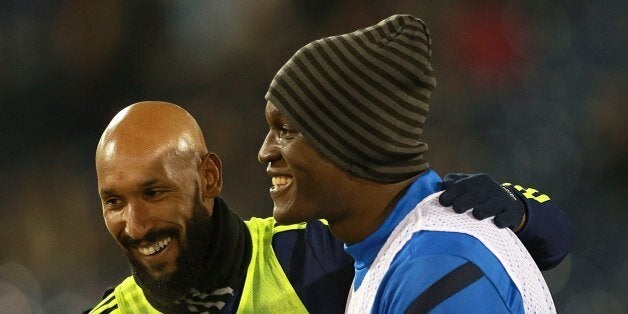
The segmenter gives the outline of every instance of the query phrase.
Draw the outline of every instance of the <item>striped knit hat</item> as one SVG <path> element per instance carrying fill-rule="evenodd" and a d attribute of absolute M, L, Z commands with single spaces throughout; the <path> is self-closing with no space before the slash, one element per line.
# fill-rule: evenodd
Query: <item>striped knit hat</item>
<path fill-rule="evenodd" d="M 321 39 L 310 43 L 297 51 L 275 76 L 265 97 L 293 122 L 298 130 L 313 143 L 315 147 L 339 167 L 357 176 L 373 181 L 386 183 L 406 180 L 427 169 L 429 165 L 422 157 L 429 147 L 420 138 L 429 108 L 429 97 L 436 84 L 433 70 L 430 64 L 431 42 L 428 29 L 421 20 L 409 15 L 394 15 L 373 26 L 350 33 Z"/>

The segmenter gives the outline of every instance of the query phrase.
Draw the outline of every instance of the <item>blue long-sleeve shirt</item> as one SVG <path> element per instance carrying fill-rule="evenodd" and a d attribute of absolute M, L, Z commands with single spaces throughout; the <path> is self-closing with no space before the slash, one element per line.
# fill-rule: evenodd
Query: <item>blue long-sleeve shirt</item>
<path fill-rule="evenodd" d="M 381 283 L 372 308 L 373 313 L 403 313 L 414 306 L 416 312 L 431 310 L 435 313 L 485 312 L 490 313 L 523 313 L 523 300 L 516 286 L 498 259 L 478 240 L 464 233 L 432 231 L 421 231 L 414 234 L 393 260 Z M 412 184 L 380 228 L 363 241 L 344 248 L 355 260 L 355 274 L 354 289 L 359 288 L 370 266 L 394 229 L 419 202 L 427 196 L 439 191 L 441 181 L 434 171 L 428 171 Z M 478 274 L 468 281 L 469 271 L 455 272 L 456 269 L 470 266 Z M 428 290 L 438 282 L 445 284 L 436 292 Z M 430 300 L 439 299 L 430 307 L 421 303 L 426 298 Z"/>

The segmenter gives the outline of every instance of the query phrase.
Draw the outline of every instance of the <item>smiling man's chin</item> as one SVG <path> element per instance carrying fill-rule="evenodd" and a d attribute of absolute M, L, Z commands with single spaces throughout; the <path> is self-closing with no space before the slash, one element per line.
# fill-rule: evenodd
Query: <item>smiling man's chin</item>
<path fill-rule="evenodd" d="M 191 287 L 197 284 L 203 273 L 207 253 L 210 247 L 211 217 L 200 201 L 197 201 L 193 210 L 192 218 L 187 221 L 184 236 L 173 232 L 162 231 L 162 235 L 149 238 L 149 244 L 163 238 L 165 242 L 160 243 L 160 250 L 147 251 L 143 249 L 149 255 L 128 255 L 135 281 L 140 286 L 151 303 L 156 302 L 167 307 L 189 292 Z M 171 243 L 166 239 L 171 238 Z"/>
<path fill-rule="evenodd" d="M 283 208 L 274 208 L 273 213 L 273 217 L 279 224 L 284 225 L 296 224 L 312 220 L 317 218 L 310 218 L 305 216 L 300 213 L 290 210 L 286 210 Z"/>
<path fill-rule="evenodd" d="M 181 297 L 188 291 L 191 278 L 186 278 L 185 274 L 182 274 L 175 269 L 168 272 L 165 271 L 167 267 L 166 263 L 161 263 L 157 265 L 154 265 L 150 271 L 143 265 L 136 260 L 130 259 L 133 276 L 138 285 L 155 299 L 160 301 L 163 300 L 175 300 Z"/>
<path fill-rule="evenodd" d="M 151 279 L 156 281 L 161 280 L 170 276 L 174 273 L 176 269 L 172 267 L 167 267 L 167 263 L 165 262 L 160 263 L 153 265 L 149 268 L 143 265 L 137 261 L 130 262 L 133 265 L 137 265 L 137 267 L 133 267 L 133 272 L 141 272 L 143 277 L 151 278 Z"/>
<path fill-rule="evenodd" d="M 283 224 L 290 224 L 299 223 L 294 221 L 295 220 L 294 213 L 293 213 L 283 204 L 279 204 L 275 203 L 274 205 L 273 212 L 273 216 L 278 223 Z"/>
<path fill-rule="evenodd" d="M 194 241 L 190 241 L 191 247 L 183 247 L 181 251 L 175 250 L 176 246 L 165 252 L 166 256 L 160 256 L 165 259 L 159 261 L 150 259 L 159 257 L 151 256 L 129 256 L 129 258 L 134 278 L 137 283 L 144 291 L 146 295 L 149 295 L 151 300 L 165 304 L 169 304 L 177 300 L 189 292 L 190 287 L 198 281 L 199 271 L 201 269 L 204 255 L 198 253 L 204 251 L 197 248 L 200 246 Z M 205 247 L 209 244 L 203 243 L 200 247 Z M 192 235 L 197 235 L 198 233 L 192 231 Z"/>

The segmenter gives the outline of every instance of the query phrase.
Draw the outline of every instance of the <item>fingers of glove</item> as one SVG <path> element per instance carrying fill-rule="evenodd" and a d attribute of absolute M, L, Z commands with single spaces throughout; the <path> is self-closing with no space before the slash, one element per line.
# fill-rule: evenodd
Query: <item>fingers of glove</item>
<path fill-rule="evenodd" d="M 490 176 L 487 174 L 479 173 L 481 174 L 476 174 L 469 178 L 468 177 L 469 183 L 467 184 L 472 184 L 476 186 L 483 186 L 485 189 L 497 191 L 497 190 L 502 191 L 502 186 L 498 183 Z"/>
<path fill-rule="evenodd" d="M 495 198 L 489 198 L 486 202 L 474 207 L 472 213 L 475 218 L 480 220 L 503 213 L 505 205 L 501 199 Z"/>
<path fill-rule="evenodd" d="M 460 213 L 464 212 L 471 208 L 478 206 L 489 200 L 488 195 L 486 191 L 483 187 L 473 187 L 461 195 L 452 200 L 452 206 L 455 212 Z"/>
<path fill-rule="evenodd" d="M 450 180 L 458 176 L 463 177 L 463 178 L 456 181 L 451 181 L 451 180 L 447 183 L 443 182 L 445 190 L 439 198 L 439 202 L 444 206 L 448 207 L 453 205 L 456 198 L 467 193 L 474 188 L 483 186 L 476 184 L 476 179 L 474 179 L 473 175 L 457 174 L 450 174 Z"/>
<path fill-rule="evenodd" d="M 507 210 L 499 214 L 494 218 L 494 222 L 497 227 L 501 228 L 510 227 L 508 228 L 516 227 L 520 224 L 523 217 L 523 213 L 519 213 L 518 211 L 514 210 Z"/>
<path fill-rule="evenodd" d="M 446 188 L 447 188 L 454 184 L 458 181 L 462 179 L 466 178 L 470 176 L 469 174 L 461 173 L 449 173 L 443 177 L 443 183 Z"/>
<path fill-rule="evenodd" d="M 448 207 L 452 205 L 454 200 L 458 195 L 454 191 L 447 189 L 439 196 L 439 203 L 443 206 Z"/>
<path fill-rule="evenodd" d="M 493 189 L 501 189 L 501 186 L 488 175 L 486 174 L 457 174 L 457 176 L 452 176 L 449 178 L 453 179 L 460 176 L 460 179 L 453 181 L 449 181 L 443 183 L 447 189 L 454 189 L 456 194 L 461 194 L 465 191 L 470 189 L 474 187 L 483 187 Z"/>

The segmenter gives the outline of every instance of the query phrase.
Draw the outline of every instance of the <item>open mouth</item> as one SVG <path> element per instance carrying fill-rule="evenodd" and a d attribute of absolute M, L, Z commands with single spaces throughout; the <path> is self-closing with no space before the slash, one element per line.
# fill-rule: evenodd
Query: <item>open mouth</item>
<path fill-rule="evenodd" d="M 293 180 L 293 178 L 289 176 L 274 176 L 271 178 L 272 184 L 271 191 L 275 192 L 281 190 L 285 188 L 291 184 Z"/>
<path fill-rule="evenodd" d="M 147 256 L 152 256 L 157 254 L 167 248 L 170 243 L 171 243 L 172 239 L 169 235 L 166 238 L 156 241 L 150 244 L 148 244 L 137 246 L 138 250 L 142 255 Z"/>

